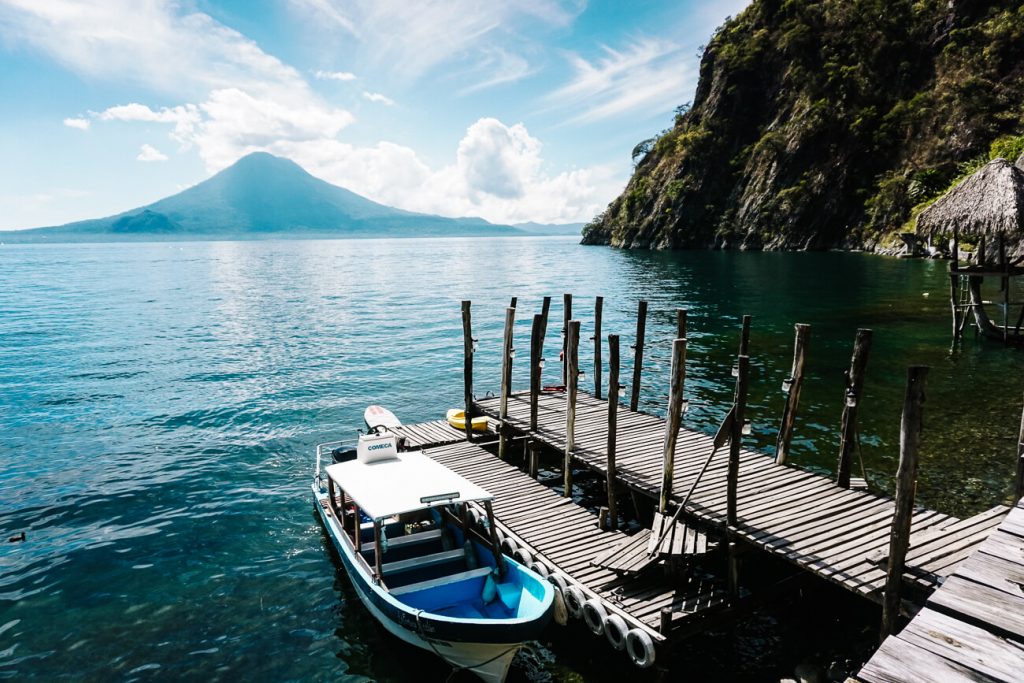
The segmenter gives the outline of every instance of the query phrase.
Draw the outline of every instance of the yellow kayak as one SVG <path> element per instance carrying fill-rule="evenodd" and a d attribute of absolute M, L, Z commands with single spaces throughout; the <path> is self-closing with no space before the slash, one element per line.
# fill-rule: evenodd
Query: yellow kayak
<path fill-rule="evenodd" d="M 465 430 L 465 411 L 462 409 L 451 409 L 447 411 L 446 418 L 449 424 L 453 427 L 459 430 Z M 486 431 L 488 426 L 488 419 L 485 415 L 472 418 L 472 430 L 477 431 Z"/>

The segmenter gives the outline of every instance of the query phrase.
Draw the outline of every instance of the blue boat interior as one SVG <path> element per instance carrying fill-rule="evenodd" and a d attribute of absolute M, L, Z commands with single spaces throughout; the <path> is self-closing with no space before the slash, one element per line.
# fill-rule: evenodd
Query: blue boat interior
<path fill-rule="evenodd" d="M 383 524 L 381 564 L 384 584 L 393 596 L 411 608 L 441 616 L 464 619 L 530 619 L 542 616 L 546 608 L 545 593 L 550 590 L 545 581 L 508 557 L 504 557 L 505 573 L 500 576 L 491 548 L 480 541 L 480 537 L 472 534 L 468 544 L 460 525 L 443 520 L 440 511 L 434 508 L 429 519 L 410 525 L 396 519 Z M 361 526 L 361 554 L 371 568 L 376 565 L 373 522 L 363 522 Z M 447 520 L 458 519 L 457 515 L 449 514 Z"/>

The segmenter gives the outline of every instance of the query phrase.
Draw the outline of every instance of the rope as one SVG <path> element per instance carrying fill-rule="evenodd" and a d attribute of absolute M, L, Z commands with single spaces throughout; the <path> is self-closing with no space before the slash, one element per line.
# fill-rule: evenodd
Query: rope
<path fill-rule="evenodd" d="M 453 663 L 436 648 L 432 640 L 429 639 L 423 631 L 420 616 L 424 610 L 418 609 L 415 614 L 417 634 L 426 642 L 437 656 L 452 666 L 452 671 L 446 679 L 446 683 L 454 676 L 461 671 L 476 669 L 492 662 L 519 648 L 521 645 L 515 645 L 507 649 L 488 659 L 472 665 L 461 666 Z"/>

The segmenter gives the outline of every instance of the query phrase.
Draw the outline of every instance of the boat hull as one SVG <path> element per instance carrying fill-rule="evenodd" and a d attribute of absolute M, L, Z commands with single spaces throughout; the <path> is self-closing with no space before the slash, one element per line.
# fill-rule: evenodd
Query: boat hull
<path fill-rule="evenodd" d="M 434 653 L 456 668 L 470 670 L 484 680 L 498 682 L 503 681 L 517 651 L 522 647 L 523 641 L 538 638 L 550 615 L 549 609 L 543 619 L 521 620 L 487 620 L 442 618 L 403 604 L 374 583 L 363 567 L 358 564 L 353 550 L 336 517 L 329 508 L 326 495 L 314 485 L 315 508 L 319 517 L 342 561 L 359 598 L 368 611 L 393 635 L 409 644 Z"/>

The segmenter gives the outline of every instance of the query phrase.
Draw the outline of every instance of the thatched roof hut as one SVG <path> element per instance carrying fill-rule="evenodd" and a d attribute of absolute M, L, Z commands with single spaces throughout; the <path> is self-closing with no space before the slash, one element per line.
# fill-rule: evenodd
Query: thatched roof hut
<path fill-rule="evenodd" d="M 1003 234 L 1018 237 L 1024 232 L 1024 171 L 1001 157 L 989 162 L 973 174 L 959 183 L 917 217 L 917 235 L 930 237 L 940 233 L 974 236 Z M 1024 160 L 1018 160 L 1018 164 L 1024 165 Z"/>

